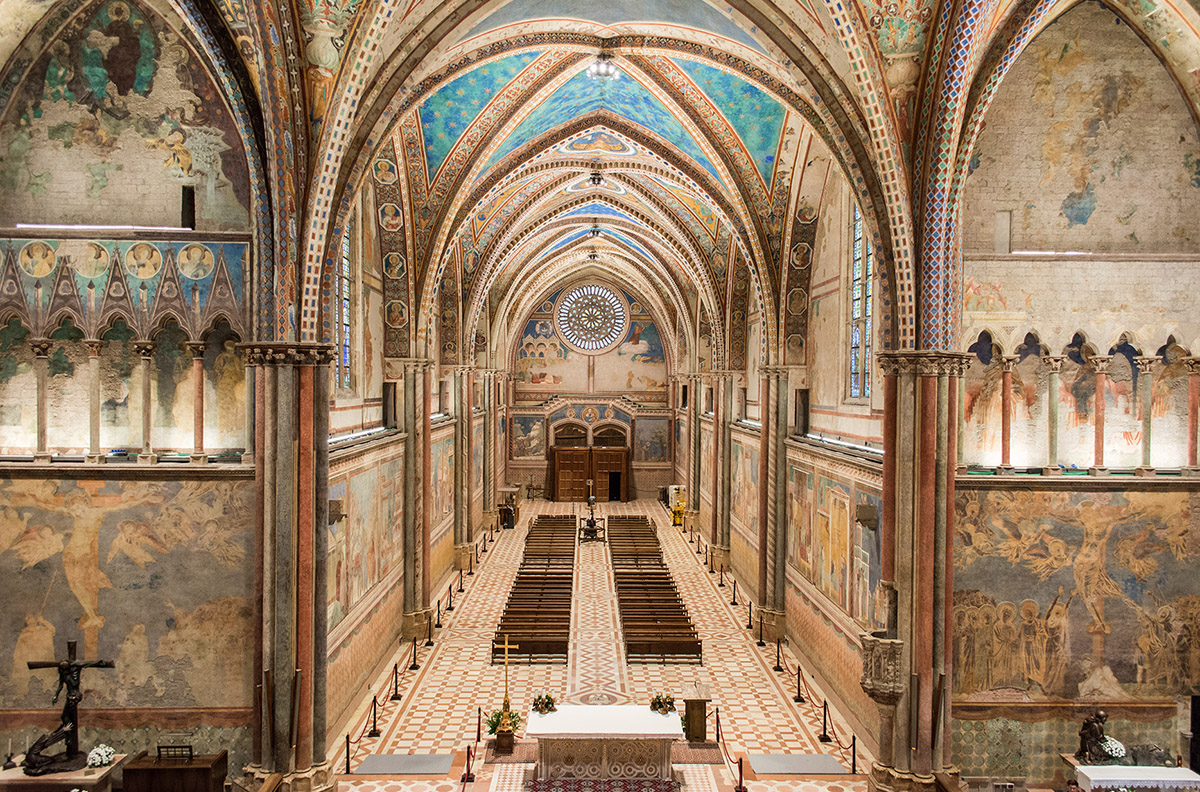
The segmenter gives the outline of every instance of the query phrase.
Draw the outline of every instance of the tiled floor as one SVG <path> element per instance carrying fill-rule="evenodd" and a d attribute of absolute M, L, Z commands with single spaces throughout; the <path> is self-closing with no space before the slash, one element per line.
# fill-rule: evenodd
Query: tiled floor
<path fill-rule="evenodd" d="M 683 535 L 670 527 L 666 512 L 653 500 L 602 505 L 601 514 L 646 514 L 657 523 L 662 551 L 704 645 L 704 664 L 629 665 L 624 660 L 607 544 L 586 543 L 578 547 L 573 603 L 571 647 L 567 665 L 510 666 L 509 693 L 514 710 L 525 711 L 535 691 L 545 689 L 561 701 L 573 703 L 635 703 L 648 701 L 653 691 L 664 690 L 678 694 L 682 683 L 696 681 L 710 685 L 727 752 L 735 758 L 750 753 L 834 753 L 848 766 L 848 755 L 833 743 L 820 743 L 821 713 L 818 706 L 793 704 L 794 676 L 772 672 L 775 647 L 758 648 L 746 626 L 746 607 L 729 605 L 729 588 L 719 588 Z M 380 693 L 379 738 L 362 737 L 352 748 L 351 768 L 370 753 L 463 753 L 475 741 L 478 707 L 485 712 L 499 707 L 504 695 L 504 668 L 490 665 L 489 645 L 521 559 L 526 526 L 539 514 L 572 512 L 572 505 L 533 501 L 523 504 L 521 525 L 514 531 L 501 532 L 462 595 L 456 595 L 454 612 L 445 616 L 434 647 L 422 650 L 419 670 L 406 672 L 401 681 L 402 702 L 387 702 L 392 676 L 381 677 L 374 688 Z M 484 764 L 476 760 L 476 781 L 465 786 L 474 792 L 521 792 L 534 767 L 527 763 Z M 462 759 L 446 780 L 387 780 L 342 778 L 341 792 L 438 792 L 459 787 Z M 735 780 L 728 765 L 675 765 L 682 792 L 712 792 L 731 788 Z M 865 780 L 849 779 L 841 783 L 759 779 L 746 782 L 750 792 L 796 789 L 808 792 L 864 792 Z M 369 698 L 355 724 L 354 735 L 366 730 L 370 716 Z M 334 758 L 337 767 L 346 766 L 343 735 Z M 841 735 L 849 735 L 849 728 L 830 710 Z M 870 758 L 859 753 L 859 768 L 868 766 Z M 795 659 L 785 650 L 788 665 L 795 668 Z"/>

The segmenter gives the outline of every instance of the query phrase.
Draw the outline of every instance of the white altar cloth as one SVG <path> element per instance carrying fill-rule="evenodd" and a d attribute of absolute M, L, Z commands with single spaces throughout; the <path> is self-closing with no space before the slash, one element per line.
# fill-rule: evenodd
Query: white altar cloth
<path fill-rule="evenodd" d="M 661 714 L 653 712 L 646 705 L 560 705 L 555 712 L 543 714 L 529 712 L 525 735 L 539 740 L 538 779 L 578 778 L 589 779 L 613 778 L 618 779 L 653 778 L 670 780 L 671 743 L 684 737 L 678 713 Z"/>
<path fill-rule="evenodd" d="M 1096 789 L 1111 789 L 1123 787 L 1133 788 L 1176 789 L 1200 789 L 1200 774 L 1186 768 L 1107 765 L 1081 765 L 1076 768 L 1079 785 L 1086 792 Z"/>

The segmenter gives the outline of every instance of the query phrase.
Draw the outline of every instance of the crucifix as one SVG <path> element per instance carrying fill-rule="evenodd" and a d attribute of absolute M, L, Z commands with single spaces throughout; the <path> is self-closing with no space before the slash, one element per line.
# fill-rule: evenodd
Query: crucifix
<path fill-rule="evenodd" d="M 81 684 L 81 671 L 86 668 L 115 668 L 114 662 L 105 660 L 77 661 L 77 643 L 69 640 L 66 659 L 57 661 L 31 661 L 26 664 L 31 669 L 56 669 L 58 673 L 58 684 L 52 701 L 56 703 L 65 686 L 67 693 L 62 712 L 60 727 L 40 737 L 28 748 L 22 764 L 26 775 L 35 776 L 81 769 L 86 763 L 86 755 L 78 750 L 78 719 L 77 708 L 82 699 Z M 43 751 L 62 741 L 66 749 L 61 753 L 47 756 Z"/>
<path fill-rule="evenodd" d="M 505 633 L 503 645 L 496 641 L 495 647 L 504 650 L 505 687 L 503 710 L 509 710 L 508 671 L 509 650 L 519 648 L 519 645 L 510 643 Z"/>

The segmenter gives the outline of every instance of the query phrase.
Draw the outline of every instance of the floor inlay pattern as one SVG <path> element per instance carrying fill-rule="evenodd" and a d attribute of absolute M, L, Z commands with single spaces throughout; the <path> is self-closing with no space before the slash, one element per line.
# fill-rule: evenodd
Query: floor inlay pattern
<path fill-rule="evenodd" d="M 793 704 L 794 677 L 773 672 L 774 647 L 756 648 L 741 598 L 737 607 L 729 605 L 730 587 L 718 588 L 716 576 L 708 574 L 695 550 L 656 501 L 599 505 L 598 515 L 645 514 L 656 523 L 663 554 L 704 645 L 704 664 L 629 664 L 625 663 L 607 543 L 593 542 L 579 544 L 574 585 L 571 645 L 567 664 L 512 665 L 508 674 L 512 707 L 523 714 L 535 691 L 544 690 L 569 703 L 638 703 L 647 701 L 654 691 L 667 690 L 678 696 L 682 683 L 693 681 L 709 684 L 714 700 L 710 707 L 709 738 L 713 739 L 713 706 L 719 706 L 725 747 L 735 759 L 748 753 L 830 752 L 847 764 L 849 759 L 834 745 L 816 741 L 821 729 L 820 706 Z M 435 647 L 421 650 L 421 670 L 405 674 L 401 686 L 402 701 L 381 708 L 379 739 L 362 738 L 353 749 L 351 768 L 369 753 L 458 753 L 453 778 L 444 781 L 352 779 L 342 776 L 340 792 L 439 792 L 462 788 L 458 778 L 467 746 L 475 742 L 477 706 L 485 712 L 499 707 L 503 694 L 504 667 L 491 665 L 489 646 L 520 562 L 527 524 L 538 515 L 579 512 L 569 504 L 526 501 L 517 531 L 502 531 L 473 576 L 464 578 L 465 592 L 454 596 L 455 611 L 443 615 L 443 628 L 435 633 Z M 517 762 L 482 764 L 483 750 L 475 762 L 476 779 L 466 789 L 494 792 L 522 792 L 534 765 Z M 737 780 L 727 765 L 679 764 L 674 766 L 681 792 L 727 792 Z M 748 780 L 748 792 L 865 792 L 866 782 L 857 778 L 841 781 Z M 407 659 L 407 645 L 390 662 L 373 689 L 390 693 L 391 663 Z M 371 714 L 369 698 L 349 729 L 354 736 L 364 730 Z M 344 736 L 331 735 L 335 766 L 345 767 Z M 830 714 L 842 736 L 851 732 L 831 707 Z M 456 576 L 436 589 L 444 600 L 447 585 L 458 582 Z M 869 767 L 870 757 L 859 753 L 859 768 Z M 818 698 L 823 694 L 810 678 L 809 685 Z M 785 649 L 788 664 L 795 668 L 795 657 Z"/>

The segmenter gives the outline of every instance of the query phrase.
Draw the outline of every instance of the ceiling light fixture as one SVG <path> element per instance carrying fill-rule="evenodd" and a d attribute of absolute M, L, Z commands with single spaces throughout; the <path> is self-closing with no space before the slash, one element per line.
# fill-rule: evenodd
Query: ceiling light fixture
<path fill-rule="evenodd" d="M 620 76 L 620 71 L 612 61 L 612 55 L 602 50 L 597 57 L 588 67 L 586 73 L 589 79 L 619 80 Z"/>
<path fill-rule="evenodd" d="M 601 234 L 601 229 L 597 226 L 593 226 L 589 232 L 589 236 L 594 239 L 599 237 Z"/>
<path fill-rule="evenodd" d="M 599 170 L 595 170 L 590 173 L 589 180 L 590 184 L 594 187 L 601 187 L 604 183 L 604 178 L 602 174 Z"/>
<path fill-rule="evenodd" d="M 598 254 L 594 252 L 590 252 L 587 257 L 589 261 L 596 261 L 598 258 Z"/>

